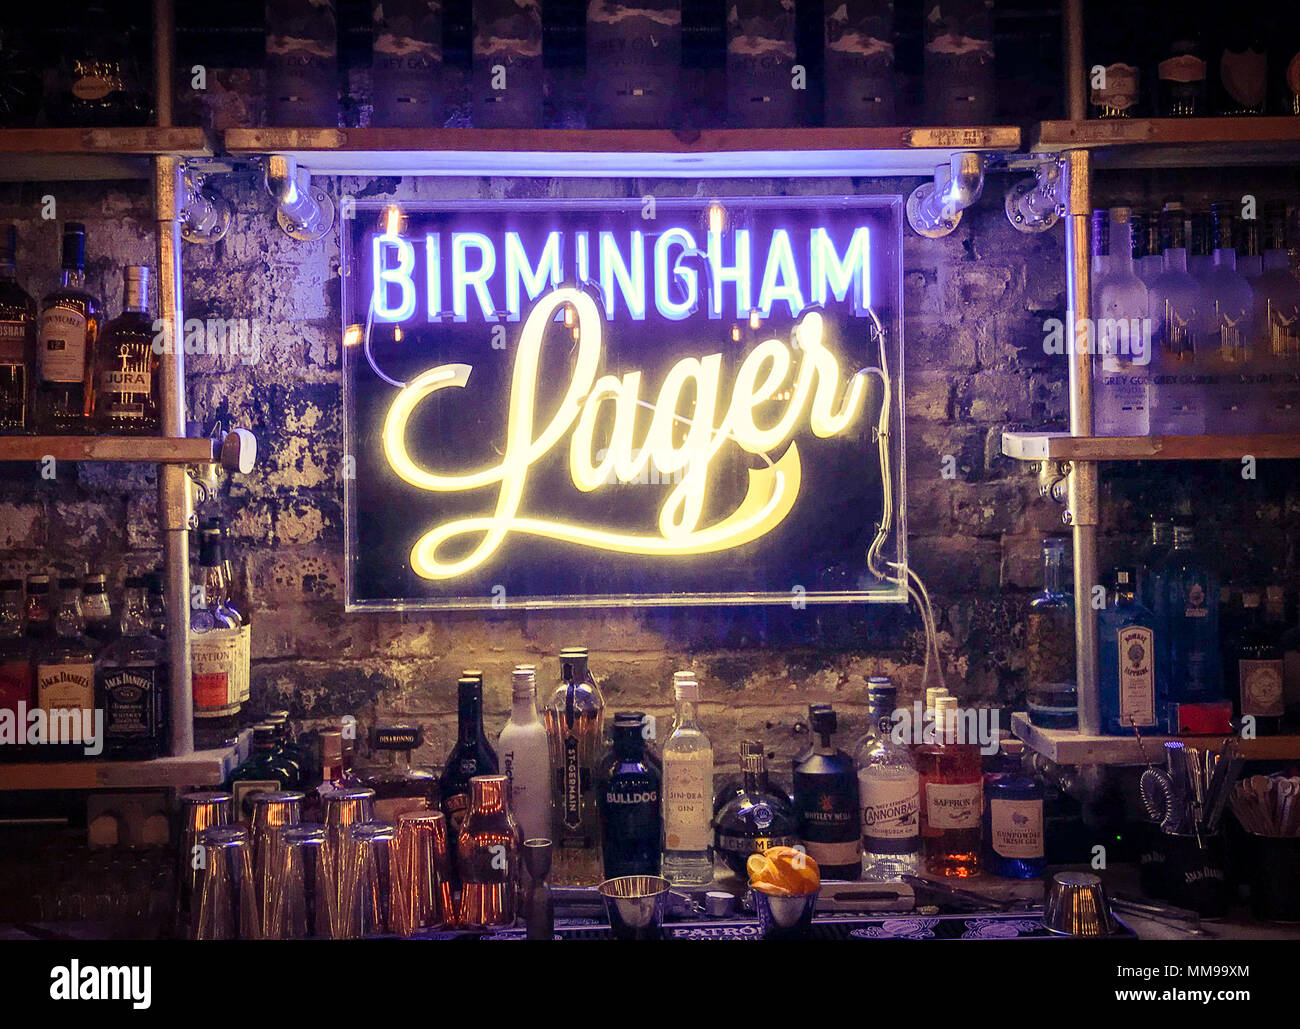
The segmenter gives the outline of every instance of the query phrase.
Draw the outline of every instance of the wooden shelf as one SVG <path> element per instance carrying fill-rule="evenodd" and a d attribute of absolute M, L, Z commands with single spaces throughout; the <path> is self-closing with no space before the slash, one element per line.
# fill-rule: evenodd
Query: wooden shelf
<path fill-rule="evenodd" d="M 1041 122 L 1028 134 L 1030 151 L 1093 149 L 1098 167 L 1143 168 L 1245 166 L 1295 162 L 1300 159 L 1300 117 L 1282 117 L 1125 119 Z"/>
<path fill-rule="evenodd" d="M 286 154 L 317 175 L 485 175 L 565 177 L 644 177 L 665 178 L 930 175 L 955 152 L 973 150 L 1018 151 L 1021 130 L 1013 126 L 958 127 L 816 128 L 682 131 L 658 130 L 587 130 L 262 128 L 228 130 L 224 136 L 225 149 L 232 155 Z"/>
<path fill-rule="evenodd" d="M 1143 735 L 1141 745 L 1135 737 L 1084 735 L 1076 731 L 1047 729 L 1031 724 L 1025 711 L 1012 714 L 1012 731 L 1028 747 L 1057 763 L 1071 765 L 1142 765 L 1150 761 L 1160 765 L 1163 761 L 1162 749 L 1165 742 L 1177 739 L 1192 747 L 1218 749 L 1224 739 L 1222 735 L 1179 736 Z M 1300 735 L 1274 735 L 1239 741 L 1240 750 L 1248 760 L 1287 760 L 1300 758 Z"/>
<path fill-rule="evenodd" d="M 0 461 L 39 461 L 51 456 L 57 460 L 181 464 L 211 463 L 217 460 L 220 441 L 209 438 L 135 437 L 111 436 L 0 436 Z"/>
<path fill-rule="evenodd" d="M 200 751 L 185 757 L 168 757 L 147 761 L 93 761 L 0 763 L 0 790 L 57 790 L 217 786 L 238 763 L 238 748 L 232 748 Z"/>
<path fill-rule="evenodd" d="M 149 157 L 163 155 L 182 157 L 210 157 L 214 152 L 212 140 L 203 128 L 128 127 L 124 128 L 30 128 L 0 129 L 0 181 L 46 180 L 51 181 L 149 178 L 151 172 Z"/>
<path fill-rule="evenodd" d="M 1003 434 L 1002 450 L 1005 456 L 1030 461 L 1055 460 L 1110 461 L 1153 460 L 1238 460 L 1247 456 L 1263 459 L 1300 458 L 1300 434 L 1119 437 L 1074 437 L 1064 432 L 1040 432 L 1007 430 Z"/>

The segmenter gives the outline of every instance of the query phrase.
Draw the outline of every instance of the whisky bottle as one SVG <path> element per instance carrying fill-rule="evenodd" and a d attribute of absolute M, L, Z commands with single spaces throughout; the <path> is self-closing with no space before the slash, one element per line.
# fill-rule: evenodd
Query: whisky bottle
<path fill-rule="evenodd" d="M 23 584 L 21 579 L 0 579 L 0 711 L 11 711 L 16 729 L 25 725 L 25 715 L 19 721 L 18 706 L 21 702 L 29 711 L 34 705 L 32 666 L 32 644 L 25 634 L 23 603 Z"/>
<path fill-rule="evenodd" d="M 61 284 L 58 288 L 43 298 L 40 305 L 36 421 L 38 431 L 45 433 L 83 433 L 87 431 L 93 400 L 92 359 L 98 337 L 101 313 L 100 300 L 85 289 L 85 227 L 79 223 L 66 223 L 63 231 Z"/>
<path fill-rule="evenodd" d="M 76 578 L 66 577 L 59 580 L 60 604 L 53 621 L 54 635 L 39 648 L 35 656 L 35 682 L 38 707 L 45 712 L 49 743 L 56 744 L 44 752 L 50 756 L 78 756 L 81 747 L 65 746 L 79 741 L 70 737 L 79 729 L 82 741 L 95 732 L 95 648 L 85 635 L 79 600 L 80 584 Z M 69 731 L 69 722 L 74 718 L 74 728 Z"/>
<path fill-rule="evenodd" d="M 766 771 L 766 758 L 761 741 L 746 740 L 741 744 L 741 763 L 744 780 L 742 791 L 726 803 L 715 819 L 715 855 L 721 858 L 732 874 L 747 879 L 746 863 L 750 855 L 777 846 L 794 846 L 799 844 L 797 819 L 788 802 L 759 785 Z"/>
<path fill-rule="evenodd" d="M 419 726 L 396 725 L 384 727 L 373 727 L 370 734 L 371 755 L 384 754 L 384 761 L 360 775 L 361 785 L 374 790 L 374 813 L 376 820 L 396 823 L 399 814 L 407 811 L 436 810 L 438 802 L 438 780 L 430 771 L 411 767 L 411 751 L 423 745 L 423 733 Z"/>
<path fill-rule="evenodd" d="M 149 104 L 130 34 L 119 24 L 104 4 L 90 4 L 76 21 L 74 39 L 64 50 L 65 56 L 55 71 L 55 87 L 46 104 L 47 116 L 52 124 L 79 127 L 111 127 L 144 125 L 149 119 Z"/>
<path fill-rule="evenodd" d="M 217 550 L 219 576 L 213 587 L 219 590 L 218 604 L 237 631 L 238 646 L 236 664 L 240 703 L 247 703 L 250 697 L 251 685 L 251 604 L 246 591 L 235 576 L 228 533 L 221 517 L 210 517 L 203 522 L 202 528 Z"/>
<path fill-rule="evenodd" d="M 1222 664 L 1219 648 L 1219 603 L 1220 583 L 1217 575 L 1196 549 L 1194 529 L 1190 525 L 1175 523 L 1172 548 L 1157 572 L 1156 616 L 1158 629 L 1166 634 L 1167 643 L 1161 647 L 1168 654 L 1167 672 L 1171 704 L 1210 702 L 1223 699 Z"/>
<path fill-rule="evenodd" d="M 589 669 L 587 648 L 571 647 L 561 650 L 561 681 L 552 694 L 544 713 L 551 753 L 553 810 L 553 882 L 559 885 L 591 885 L 602 881 L 596 781 L 597 767 L 603 748 L 604 698 Z"/>
<path fill-rule="evenodd" d="M 957 698 L 947 696 L 936 699 L 935 742 L 920 745 L 914 750 L 920 785 L 922 842 L 926 871 L 933 875 L 965 878 L 977 874 L 981 860 L 982 772 L 979 748 L 975 743 L 958 742 Z"/>
<path fill-rule="evenodd" d="M 106 587 L 106 577 L 102 574 L 86 575 L 82 583 L 81 606 L 87 636 L 96 643 L 101 646 L 109 642 L 115 634 L 116 627 L 113 623 L 112 613 Z"/>
<path fill-rule="evenodd" d="M 291 789 L 294 779 L 293 771 L 277 754 L 276 728 L 268 723 L 258 723 L 253 728 L 252 751 L 248 759 L 229 773 L 222 788 L 234 798 L 232 807 L 235 820 L 251 824 L 254 807 L 254 799 L 258 794 Z"/>
<path fill-rule="evenodd" d="M 53 633 L 53 615 L 50 594 L 50 577 L 44 574 L 30 575 L 27 580 L 25 610 L 26 636 L 35 643 L 49 639 Z"/>
<path fill-rule="evenodd" d="M 919 870 L 920 835 L 919 822 L 920 787 L 916 767 L 908 747 L 893 740 L 893 713 L 897 707 L 897 689 L 886 676 L 868 679 L 868 700 L 872 728 L 857 746 L 856 759 L 861 810 L 862 856 L 861 878 L 868 881 L 895 881 L 905 874 L 916 874 Z"/>
<path fill-rule="evenodd" d="M 34 299 L 21 288 L 16 279 L 16 228 L 11 225 L 0 231 L 0 434 L 32 432 L 32 417 L 37 356 L 37 308 Z"/>
<path fill-rule="evenodd" d="M 1245 612 L 1244 624 L 1234 654 L 1237 689 L 1234 699 L 1239 717 L 1253 717 L 1255 734 L 1270 735 L 1279 733 L 1284 712 L 1284 653 L 1280 644 L 1283 617 L 1280 592 L 1275 586 L 1266 616 L 1258 591 L 1243 593 Z"/>
<path fill-rule="evenodd" d="M 861 834 L 858 785 L 852 757 L 831 742 L 837 727 L 836 712 L 828 705 L 820 710 L 810 712 L 810 725 L 815 741 L 811 754 L 794 769 L 795 808 L 798 814 L 798 831 L 809 855 L 818 863 L 823 879 L 854 880 L 861 875 Z"/>
<path fill-rule="evenodd" d="M 518 665 L 512 673 L 512 712 L 498 739 L 498 750 L 503 773 L 507 776 L 511 809 L 525 840 L 551 837 L 551 771 L 549 745 L 545 726 L 539 717 L 536 706 L 536 673 L 533 665 Z"/>
<path fill-rule="evenodd" d="M 198 574 L 192 590 L 189 633 L 196 744 L 202 747 L 220 746 L 237 728 L 241 702 L 237 664 L 239 649 L 237 625 L 221 604 L 222 592 L 220 557 L 213 534 L 202 531 L 200 538 Z"/>
<path fill-rule="evenodd" d="M 161 362 L 153 347 L 154 334 L 148 311 L 149 268 L 141 266 L 128 266 L 124 273 L 123 312 L 106 324 L 96 343 L 93 376 L 95 391 L 93 412 L 96 431 L 103 433 L 145 435 L 158 434 L 160 425 Z"/>
<path fill-rule="evenodd" d="M 1098 614 L 1098 630 L 1100 656 L 1099 681 L 1101 717 L 1103 732 L 1120 735 L 1133 735 L 1135 728 L 1141 733 L 1167 727 L 1168 716 L 1164 669 L 1158 657 L 1161 637 L 1155 615 L 1137 599 L 1134 587 L 1135 572 L 1130 568 L 1118 568 L 1115 573 L 1114 590 L 1109 605 Z"/>
<path fill-rule="evenodd" d="M 147 603 L 150 620 L 150 631 L 160 639 L 165 639 L 167 634 L 167 627 L 166 608 L 162 572 L 149 572 L 145 577 L 147 588 Z"/>
<path fill-rule="evenodd" d="M 165 644 L 150 633 L 143 577 L 129 576 L 125 582 L 119 636 L 104 649 L 97 672 L 98 703 L 104 714 L 105 754 L 111 758 L 145 760 L 161 756 L 165 746 L 164 705 L 167 694 L 168 666 Z"/>
<path fill-rule="evenodd" d="M 710 802 L 713 796 L 713 747 L 696 718 L 699 688 L 693 672 L 679 672 L 674 675 L 675 716 L 672 732 L 663 749 L 663 876 L 676 886 L 702 886 L 712 882 L 714 873 L 710 845 Z"/>
<path fill-rule="evenodd" d="M 440 807 L 447 819 L 448 845 L 454 848 L 457 835 L 468 813 L 471 797 L 470 780 L 476 776 L 498 773 L 498 763 L 484 733 L 482 709 L 483 697 L 482 673 L 475 670 L 465 670 L 458 682 L 458 739 L 446 761 L 438 786 Z"/>
<path fill-rule="evenodd" d="M 1158 115 L 1162 117 L 1202 117 L 1208 113 L 1207 90 L 1207 69 L 1199 40 L 1188 16 L 1184 15 L 1175 24 L 1165 48 L 1166 56 L 1157 64 Z"/>
<path fill-rule="evenodd" d="M 602 763 L 599 786 L 600 819 L 603 838 L 603 865 L 606 878 L 634 875 L 660 875 L 661 819 L 660 774 L 646 759 L 644 733 L 644 714 L 619 712 L 615 716 L 612 737 L 612 747 Z"/>

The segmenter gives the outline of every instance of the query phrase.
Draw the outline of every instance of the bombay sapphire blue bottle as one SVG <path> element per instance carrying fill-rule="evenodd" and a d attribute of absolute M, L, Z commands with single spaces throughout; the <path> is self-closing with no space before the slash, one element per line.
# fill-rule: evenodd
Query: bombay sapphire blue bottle
<path fill-rule="evenodd" d="M 994 874 L 1003 877 L 1019 879 L 1039 878 L 1044 874 L 1046 866 L 1044 842 L 1044 807 L 1042 786 L 1023 769 L 1024 744 L 1017 739 L 1007 738 L 1001 742 L 994 769 L 984 775 L 985 802 L 983 815 L 985 867 Z"/>
<path fill-rule="evenodd" d="M 1175 524 L 1173 546 L 1157 571 L 1156 606 L 1157 631 L 1166 635 L 1168 661 L 1167 670 L 1170 704 L 1216 702 L 1223 698 L 1222 671 L 1219 648 L 1219 578 L 1195 548 L 1194 530 L 1188 525 Z"/>
<path fill-rule="evenodd" d="M 1168 699 L 1164 665 L 1158 657 L 1161 640 L 1155 614 L 1137 599 L 1135 588 L 1136 573 L 1131 567 L 1116 568 L 1113 594 L 1107 607 L 1100 612 L 1098 620 L 1100 659 L 1100 705 L 1102 730 L 1108 734 L 1133 735 L 1135 728 L 1141 732 L 1164 731 L 1168 723 Z"/>

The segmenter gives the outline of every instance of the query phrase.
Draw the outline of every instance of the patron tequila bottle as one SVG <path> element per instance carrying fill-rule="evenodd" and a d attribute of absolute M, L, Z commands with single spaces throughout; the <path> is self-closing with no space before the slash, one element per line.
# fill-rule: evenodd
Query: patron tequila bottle
<path fill-rule="evenodd" d="M 155 335 L 152 319 L 148 315 L 149 269 L 142 266 L 130 266 L 125 269 L 123 313 L 106 325 L 96 344 L 93 375 L 95 384 L 94 420 L 98 432 L 109 434 L 157 434 L 161 423 L 159 410 L 161 362 L 152 345 Z"/>
<path fill-rule="evenodd" d="M 92 360 L 100 325 L 100 301 L 85 289 L 85 228 L 77 222 L 64 225 L 62 248 L 62 273 L 60 286 L 41 300 L 38 351 L 39 373 L 36 410 L 38 431 L 48 433 L 86 433 L 93 401 Z"/>
<path fill-rule="evenodd" d="M 37 353 L 37 310 L 35 301 L 19 286 L 16 276 L 16 229 L 11 225 L 0 231 L 0 433 L 20 433 L 32 431 L 32 419 Z"/>
<path fill-rule="evenodd" d="M 551 766 L 546 728 L 537 714 L 535 668 L 531 665 L 518 665 L 512 673 L 512 712 L 499 737 L 498 748 L 502 769 L 508 780 L 511 809 L 525 839 L 549 838 L 551 831 Z"/>
<path fill-rule="evenodd" d="M 457 835 L 467 816 L 471 799 L 470 781 L 476 776 L 498 773 L 497 756 L 488 743 L 483 727 L 483 692 L 482 673 L 476 670 L 465 670 L 458 682 L 458 739 L 446 761 L 438 786 L 441 808 L 447 819 L 448 845 L 454 847 Z"/>
<path fill-rule="evenodd" d="M 1116 569 L 1113 595 L 1107 606 L 1100 612 L 1098 630 L 1100 654 L 1099 681 L 1102 728 L 1106 733 L 1131 736 L 1135 729 L 1145 733 L 1164 728 L 1168 725 L 1167 699 L 1162 663 L 1159 659 L 1157 622 L 1154 613 L 1140 603 L 1136 597 L 1133 568 Z"/>
<path fill-rule="evenodd" d="M 917 746 L 915 756 L 920 784 L 921 833 L 926 871 L 932 875 L 963 878 L 974 876 L 979 871 L 982 809 L 982 774 L 979 745 L 969 742 L 958 742 L 957 699 L 947 695 L 936 700 L 935 743 Z"/>
<path fill-rule="evenodd" d="M 837 726 L 834 710 L 829 705 L 810 713 L 810 725 L 815 741 L 810 755 L 794 769 L 794 794 L 800 835 L 809 855 L 818 863 L 822 879 L 843 880 L 857 879 L 861 872 L 861 831 L 857 777 L 851 756 L 833 745 L 832 738 Z"/>
<path fill-rule="evenodd" d="M 143 760 L 160 756 L 165 748 L 164 704 L 167 695 L 168 667 L 165 644 L 150 633 L 143 577 L 129 576 L 125 583 L 119 635 L 103 652 L 97 674 L 97 689 L 100 707 L 104 712 L 105 754 L 110 757 Z"/>
<path fill-rule="evenodd" d="M 603 865 L 606 878 L 634 875 L 659 875 L 662 829 L 659 771 L 645 758 L 644 713 L 619 712 L 615 716 L 612 737 L 612 748 L 602 764 L 599 789 L 600 816 L 603 839 Z"/>
<path fill-rule="evenodd" d="M 600 882 L 602 874 L 596 781 L 597 765 L 603 749 L 604 698 L 588 667 L 588 653 L 585 647 L 569 647 L 561 651 L 561 680 L 551 696 L 544 713 L 550 747 L 553 782 L 553 840 L 555 844 L 552 881 L 559 885 L 592 885 Z"/>
<path fill-rule="evenodd" d="M 678 672 L 674 674 L 675 714 L 672 732 L 663 749 L 663 875 L 676 886 L 706 886 L 713 878 L 713 865 L 710 850 L 710 804 L 713 794 L 713 750 L 711 742 L 698 723 L 696 715 L 699 687 L 692 672 Z"/>
<path fill-rule="evenodd" d="M 892 739 L 893 716 L 897 706 L 897 689 L 888 678 L 874 677 L 868 680 L 868 699 L 872 728 L 857 746 L 856 758 L 861 814 L 862 850 L 862 879 L 870 881 L 895 881 L 905 874 L 916 874 L 919 870 L 919 777 L 908 747 Z"/>

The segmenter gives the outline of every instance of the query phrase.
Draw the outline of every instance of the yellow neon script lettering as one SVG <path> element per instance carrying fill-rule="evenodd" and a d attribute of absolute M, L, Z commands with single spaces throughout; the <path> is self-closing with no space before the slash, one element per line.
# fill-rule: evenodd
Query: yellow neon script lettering
<path fill-rule="evenodd" d="M 806 408 L 813 433 L 821 439 L 843 432 L 856 420 L 865 399 L 867 373 L 857 372 L 842 391 L 838 362 L 822 341 L 822 318 L 815 312 L 808 312 L 795 330 L 801 358 L 793 384 L 785 387 L 794 360 L 785 344 L 773 338 L 758 344 L 741 363 L 730 404 L 719 424 L 717 414 L 722 354 L 682 359 L 667 372 L 642 446 L 634 447 L 641 372 L 596 377 L 601 355 L 603 323 L 594 299 L 580 290 L 562 287 L 539 300 L 524 325 L 513 370 L 505 447 L 501 463 L 463 474 L 445 475 L 417 466 L 406 449 L 407 423 L 418 406 L 435 391 L 467 385 L 471 365 L 445 364 L 420 374 L 401 390 L 387 413 L 382 438 L 386 456 L 395 473 L 415 487 L 434 492 L 462 492 L 499 484 L 494 511 L 483 516 L 457 519 L 433 528 L 417 541 L 410 555 L 413 571 L 428 579 L 446 579 L 465 574 L 491 558 L 510 532 L 522 533 L 593 548 L 633 554 L 674 556 L 718 552 L 755 540 L 779 524 L 792 510 L 802 480 L 799 447 L 792 441 L 783 456 L 761 469 L 750 469 L 747 493 L 733 512 L 712 525 L 699 526 L 707 497 L 710 465 L 725 442 L 734 442 L 747 452 L 764 456 L 789 438 Z M 660 509 L 657 536 L 622 533 L 581 524 L 528 518 L 519 514 L 529 469 L 571 430 L 569 468 L 575 488 L 588 493 L 613 480 L 631 483 L 651 464 L 661 473 L 682 473 Z M 547 425 L 533 436 L 539 364 L 544 332 L 566 304 L 576 311 L 578 343 L 571 383 Z M 614 405 L 610 442 L 599 465 L 592 462 L 597 421 L 603 404 Z M 775 425 L 756 426 L 755 410 L 779 395 L 788 396 L 787 406 Z M 480 536 L 473 548 L 457 559 L 446 559 L 439 553 L 444 544 L 460 536 Z M 681 411 L 684 392 L 695 397 L 690 412 Z M 687 428 L 680 444 L 673 441 L 683 423 Z"/>

